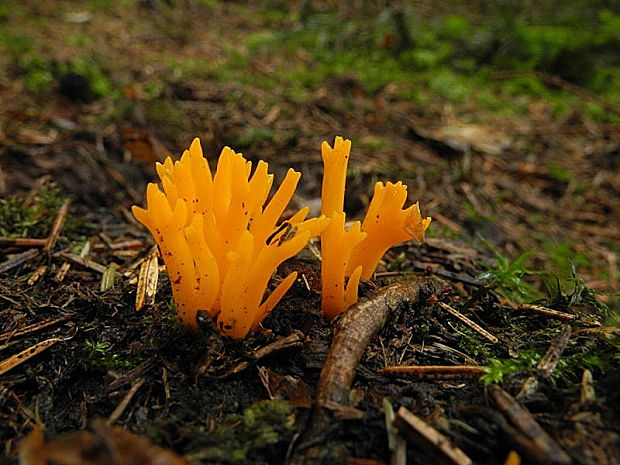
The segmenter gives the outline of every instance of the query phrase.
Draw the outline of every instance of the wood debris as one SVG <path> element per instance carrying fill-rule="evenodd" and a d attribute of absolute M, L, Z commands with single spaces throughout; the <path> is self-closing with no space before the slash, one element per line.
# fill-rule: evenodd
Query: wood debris
<path fill-rule="evenodd" d="M 142 378 L 132 385 L 132 386 L 112 413 L 108 419 L 108 425 L 112 425 L 120 418 L 132 399 L 143 384 L 146 381 Z"/>
<path fill-rule="evenodd" d="M 51 338 L 36 344 L 16 354 L 11 356 L 4 360 L 0 361 L 0 375 L 2 375 L 26 361 L 44 351 L 62 339 L 56 338 Z"/>
<path fill-rule="evenodd" d="M 302 331 L 294 330 L 290 335 L 276 339 L 274 342 L 253 351 L 248 354 L 248 360 L 243 361 L 219 375 L 215 374 L 212 376 L 216 379 L 223 379 L 243 371 L 258 361 L 265 357 L 283 350 L 302 347 L 304 339 Z M 198 369 L 198 374 L 209 374 L 214 371 L 203 362 Z"/>
<path fill-rule="evenodd" d="M 544 464 L 568 465 L 572 463 L 572 459 L 543 429 L 526 409 L 522 406 L 509 394 L 496 384 L 488 385 L 488 391 L 503 416 L 496 419 L 500 427 L 508 437 L 517 447 L 535 463 Z"/>
<path fill-rule="evenodd" d="M 405 305 L 413 305 L 422 301 L 435 292 L 437 282 L 430 279 L 421 279 L 404 281 L 384 287 L 367 300 L 359 302 L 349 309 L 335 324 L 332 343 L 321 373 L 317 390 L 317 403 L 319 407 L 330 402 L 346 404 L 349 394 L 349 390 L 358 364 L 369 342 L 383 327 L 389 315 L 401 311 Z"/>
<path fill-rule="evenodd" d="M 474 379 L 478 378 L 486 373 L 484 367 L 473 365 L 459 365 L 455 366 L 392 366 L 382 369 L 383 373 L 389 376 L 403 379 L 430 380 L 463 379 L 463 378 Z"/>
<path fill-rule="evenodd" d="M 148 439 L 135 435 L 120 427 L 108 427 L 102 419 L 93 421 L 93 432 L 81 431 L 74 432 L 48 441 L 44 441 L 43 430 L 41 426 L 36 426 L 28 436 L 22 440 L 19 446 L 19 453 L 20 465 L 46 465 L 52 463 L 56 465 L 189 465 L 188 461 L 172 452 L 152 444 Z"/>
<path fill-rule="evenodd" d="M 145 305 L 150 305 L 153 303 L 157 288 L 159 276 L 158 257 L 157 249 L 155 247 L 141 264 L 138 278 L 135 307 L 137 311 L 141 310 Z"/>
<path fill-rule="evenodd" d="M 258 369 L 260 380 L 267 391 L 270 399 L 286 400 L 298 407 L 309 408 L 313 405 L 310 393 L 306 384 L 300 379 L 290 375 L 281 375 L 261 365 Z"/>
<path fill-rule="evenodd" d="M 44 253 L 50 253 L 57 241 L 67 216 L 70 203 L 70 199 L 66 199 L 60 207 L 50 232 L 43 250 Z"/>
<path fill-rule="evenodd" d="M 537 374 L 543 378 L 549 378 L 555 369 L 559 360 L 569 341 L 572 331 L 570 325 L 563 325 L 559 334 L 554 339 L 549 347 L 537 365 Z M 536 390 L 538 386 L 538 380 L 536 376 L 529 376 L 526 380 L 516 397 L 518 399 L 526 398 L 532 395 Z"/>
<path fill-rule="evenodd" d="M 48 269 L 48 265 L 41 265 L 36 269 L 28 280 L 27 282 L 29 286 L 33 285 L 46 273 Z"/>
<path fill-rule="evenodd" d="M 460 320 L 465 324 L 478 333 L 484 337 L 490 342 L 494 344 L 498 342 L 498 339 L 479 325 L 468 318 L 450 306 L 442 302 L 438 302 L 438 305 L 443 309 Z"/>
<path fill-rule="evenodd" d="M 48 239 L 29 238 L 11 237 L 0 237 L 0 246 L 25 247 L 43 247 L 48 243 Z"/>
<path fill-rule="evenodd" d="M 379 333 L 389 317 L 395 317 L 407 307 L 424 302 L 437 292 L 440 283 L 434 279 L 423 278 L 407 280 L 389 285 L 379 290 L 367 300 L 359 301 L 335 321 L 332 343 L 322 368 L 316 394 L 316 405 L 310 421 L 300 439 L 291 461 L 294 465 L 313 462 L 315 456 L 320 456 L 320 450 L 313 446 L 317 438 L 323 434 L 334 413 L 341 413 L 347 406 L 352 382 L 358 365 L 371 339 Z"/>
<path fill-rule="evenodd" d="M 449 438 L 444 435 L 402 406 L 401 406 L 397 412 L 393 423 L 403 435 L 420 446 L 442 457 L 442 458 L 455 465 L 473 465 L 472 460 L 458 447 L 451 442 Z"/>
<path fill-rule="evenodd" d="M 48 319 L 40 322 L 29 325 L 18 330 L 13 331 L 0 335 L 0 341 L 2 341 L 19 337 L 38 331 L 42 329 L 62 323 L 71 319 L 71 314 L 66 314 L 56 318 Z"/>
<path fill-rule="evenodd" d="M 66 260 L 75 264 L 79 265 L 103 275 L 106 271 L 107 267 L 85 257 L 71 253 L 65 252 L 60 252 L 58 255 Z"/>
<path fill-rule="evenodd" d="M 523 304 L 518 307 L 519 310 L 527 310 L 552 317 L 559 318 L 565 320 L 573 320 L 577 318 L 577 315 L 570 314 L 545 307 L 539 305 L 529 304 Z"/>
<path fill-rule="evenodd" d="M 39 250 L 32 248 L 25 251 L 15 255 L 0 264 L 0 273 L 4 273 L 38 256 L 39 254 Z"/>

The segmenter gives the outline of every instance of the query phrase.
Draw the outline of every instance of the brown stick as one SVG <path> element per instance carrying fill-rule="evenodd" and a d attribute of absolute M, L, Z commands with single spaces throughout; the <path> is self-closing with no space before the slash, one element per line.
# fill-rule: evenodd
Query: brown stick
<path fill-rule="evenodd" d="M 321 372 L 317 390 L 315 408 L 309 422 L 299 440 L 298 445 L 289 463 L 293 464 L 316 463 L 326 452 L 320 448 L 313 446 L 325 432 L 331 419 L 330 412 L 339 410 L 335 406 L 347 404 L 349 392 L 357 367 L 365 350 L 371 339 L 379 333 L 390 316 L 397 317 L 404 307 L 422 302 L 435 293 L 440 284 L 436 279 L 425 278 L 399 282 L 382 288 L 367 300 L 359 302 L 353 306 L 338 320 L 334 327 L 332 343 Z"/>
<path fill-rule="evenodd" d="M 317 406 L 322 407 L 331 402 L 346 404 L 356 368 L 369 342 L 383 327 L 389 315 L 403 309 L 403 305 L 416 303 L 435 292 L 435 281 L 429 279 L 404 281 L 384 287 L 371 298 L 365 301 L 359 302 L 348 310 L 335 326 L 332 344 L 322 369 L 317 389 Z"/>
<path fill-rule="evenodd" d="M 0 237 L 0 246 L 30 247 L 43 247 L 47 244 L 47 239 L 33 238 L 22 238 L 4 237 Z"/>
<path fill-rule="evenodd" d="M 68 211 L 70 200 L 66 199 L 59 209 L 43 250 L 44 253 L 48 253 L 52 250 L 58 239 L 60 233 L 64 224 Z"/>
<path fill-rule="evenodd" d="M 494 344 L 498 342 L 498 339 L 476 323 L 471 320 L 450 306 L 442 302 L 438 302 L 439 306 L 460 320 L 465 324 L 478 333 Z"/>
<path fill-rule="evenodd" d="M 121 416 L 137 392 L 144 383 L 145 379 L 141 378 L 134 384 L 132 386 L 115 409 L 112 413 L 108 419 L 107 424 L 110 426 L 114 424 Z"/>
<path fill-rule="evenodd" d="M 568 324 L 564 324 L 560 333 L 554 339 L 544 355 L 539 362 L 537 366 L 538 374 L 544 378 L 548 378 L 556 368 L 558 362 L 570 339 L 572 329 Z M 538 378 L 535 376 L 529 376 L 525 381 L 516 398 L 521 399 L 531 396 L 538 389 Z"/>
<path fill-rule="evenodd" d="M 242 372 L 253 364 L 265 357 L 280 351 L 292 348 L 298 348 L 303 346 L 304 335 L 301 331 L 293 330 L 290 335 L 277 339 L 273 342 L 265 346 L 251 352 L 249 355 L 250 360 L 242 361 L 221 375 L 214 375 L 213 378 L 218 379 L 224 379 L 235 374 Z M 198 374 L 207 374 L 207 367 L 201 366 L 198 370 Z"/>
<path fill-rule="evenodd" d="M 488 391 L 493 399 L 498 408 L 511 425 L 500 424 L 500 427 L 527 452 L 531 459 L 538 463 L 565 465 L 572 464 L 572 459 L 568 455 L 543 429 L 530 414 L 528 410 L 523 407 L 511 396 L 496 384 L 492 384 L 488 386 Z"/>
<path fill-rule="evenodd" d="M 573 329 L 568 325 L 563 325 L 559 334 L 555 337 L 550 346 L 536 367 L 544 378 L 548 378 L 555 369 L 563 352 L 567 346 Z"/>
<path fill-rule="evenodd" d="M 49 267 L 47 266 L 49 265 L 40 265 L 32 274 L 28 280 L 27 283 L 29 286 L 33 286 L 47 271 Z"/>
<path fill-rule="evenodd" d="M 563 312 L 537 305 L 531 304 L 523 304 L 518 307 L 519 310 L 528 310 L 537 313 L 543 314 L 548 316 L 555 317 L 565 320 L 573 320 L 578 317 L 575 315 Z"/>
<path fill-rule="evenodd" d="M 129 240 L 116 243 L 113 243 L 109 245 L 109 249 L 113 250 L 128 249 L 135 248 L 139 248 L 144 246 L 144 241 L 137 239 L 133 239 L 135 240 Z M 99 248 L 96 245 L 95 248 Z"/>
<path fill-rule="evenodd" d="M 441 433 L 401 405 L 397 413 L 393 423 L 399 430 L 404 435 L 410 440 L 425 448 L 430 449 L 454 465 L 471 465 L 473 462 L 461 449 L 451 443 L 450 439 Z"/>
<path fill-rule="evenodd" d="M 79 255 L 74 254 L 66 252 L 60 252 L 58 255 L 66 260 L 79 265 L 96 272 L 102 274 L 107 270 L 106 266 L 100 264 L 94 261 Z"/>
<path fill-rule="evenodd" d="M 18 266 L 39 255 L 39 250 L 35 249 L 29 249 L 25 251 L 16 255 L 0 264 L 0 273 L 8 271 Z"/>
<path fill-rule="evenodd" d="M 38 354 L 42 352 L 61 340 L 58 338 L 52 338 L 38 343 L 16 354 L 11 356 L 4 360 L 0 361 L 0 375 L 5 373 Z"/>
<path fill-rule="evenodd" d="M 436 380 L 463 378 L 478 378 L 486 373 L 485 369 L 479 366 L 473 365 L 443 366 L 432 366 L 393 366 L 387 367 L 382 370 L 384 374 L 393 377 L 404 379 L 413 379 Z"/>
<path fill-rule="evenodd" d="M 5 333 L 0 335 L 0 341 L 2 341 L 13 338 L 25 335 L 66 321 L 70 319 L 73 316 L 69 314 L 65 314 L 57 318 L 50 319 L 34 324 L 27 326 L 15 331 Z"/>

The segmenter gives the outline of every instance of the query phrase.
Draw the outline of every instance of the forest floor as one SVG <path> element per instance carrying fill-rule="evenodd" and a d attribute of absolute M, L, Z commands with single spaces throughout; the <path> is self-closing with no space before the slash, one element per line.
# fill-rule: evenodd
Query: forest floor
<path fill-rule="evenodd" d="M 226 2 L 179 2 L 15 2 L 0 14 L 0 156 L 0 463 L 17 464 L 20 442 L 30 455 L 22 463 L 131 463 L 130 450 L 170 463 L 317 463 L 386 464 L 406 448 L 409 463 L 424 464 L 443 453 L 438 443 L 408 440 L 419 435 L 408 424 L 386 429 L 386 416 L 403 406 L 445 436 L 477 464 L 501 464 L 513 449 L 528 463 L 618 464 L 620 431 L 618 308 L 620 215 L 619 125 L 617 103 L 561 80 L 549 91 L 543 74 L 529 78 L 543 89 L 537 94 L 508 91 L 501 78 L 463 83 L 407 75 L 384 59 L 359 63 L 346 53 L 330 55 L 307 47 L 322 42 L 321 29 L 353 14 L 345 5 L 331 15 L 322 12 L 323 2 L 301 2 L 293 9 Z M 178 324 L 163 263 L 155 296 L 137 311 L 138 272 L 153 249 L 153 237 L 131 216 L 131 205 L 143 205 L 146 183 L 156 181 L 154 163 L 169 154 L 175 159 L 198 136 L 213 169 L 220 149 L 227 144 L 253 161 L 266 160 L 278 183 L 289 166 L 303 173 L 292 207 L 319 204 L 322 169 L 320 144 L 340 135 L 353 141 L 345 204 L 348 219 L 362 218 L 376 181 L 401 181 L 433 222 L 423 245 L 404 243 L 388 251 L 373 280 L 361 283 L 360 296 L 370 299 L 385 286 L 433 279 L 432 292 L 421 293 L 414 305 L 389 309 L 389 319 L 364 350 L 346 404 L 329 407 L 328 419 L 317 423 L 316 388 L 331 343 L 332 325 L 320 316 L 320 262 L 308 251 L 280 267 L 300 272 L 300 278 L 263 324 L 265 330 L 242 341 L 223 339 L 208 325 L 195 333 Z M 384 368 L 399 365 L 479 366 L 473 373 L 432 372 L 402 377 L 388 376 Z M 23 440 L 37 423 L 45 425 L 46 444 Z M 379 41 L 381 55 L 404 38 L 388 34 Z M 417 3 L 429 22 L 442 15 L 421 1 Z M 449 313 L 443 303 L 467 317 L 485 332 Z M 148 438 L 159 450 L 124 431 Z M 78 430 L 95 431 L 84 435 L 59 436 Z M 164 448 L 185 457 L 165 456 Z M 453 455 L 450 463 L 469 463 Z"/>

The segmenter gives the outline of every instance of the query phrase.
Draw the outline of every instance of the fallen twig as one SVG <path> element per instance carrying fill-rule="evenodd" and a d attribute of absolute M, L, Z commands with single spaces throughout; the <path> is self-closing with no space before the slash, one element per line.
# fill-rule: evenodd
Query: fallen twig
<path fill-rule="evenodd" d="M 435 282 L 429 279 L 403 281 L 384 287 L 369 299 L 358 303 L 348 310 L 337 323 L 334 329 L 333 341 L 322 369 L 317 389 L 317 406 L 321 407 L 330 402 L 346 404 L 356 368 L 369 342 L 383 327 L 389 315 L 401 310 L 404 306 L 416 303 L 435 292 Z"/>
<path fill-rule="evenodd" d="M 36 344 L 16 354 L 11 356 L 4 360 L 0 361 L 0 375 L 5 373 L 38 354 L 42 352 L 61 340 L 60 338 L 51 338 Z"/>
<path fill-rule="evenodd" d="M 133 240 L 128 240 L 120 242 L 113 243 L 107 244 L 96 244 L 93 249 L 105 249 L 116 250 L 129 249 L 140 248 L 144 246 L 144 241 L 139 239 L 131 239 Z"/>
<path fill-rule="evenodd" d="M 142 377 L 152 368 L 157 365 L 159 361 L 157 357 L 153 357 L 146 360 L 130 370 L 121 374 L 121 375 L 109 383 L 106 387 L 106 392 L 111 392 L 125 385 L 133 383 L 137 379 Z"/>
<path fill-rule="evenodd" d="M 539 375 L 544 378 L 548 378 L 555 369 L 559 360 L 569 341 L 572 331 L 570 325 L 563 325 L 561 331 L 554 339 L 544 355 L 536 367 Z M 536 376 L 529 376 L 526 380 L 516 397 L 518 399 L 527 398 L 535 392 L 538 386 L 538 380 Z"/>
<path fill-rule="evenodd" d="M 105 273 L 107 267 L 87 258 L 74 254 L 66 252 L 60 252 L 58 255 L 63 258 L 70 262 L 80 265 L 86 268 L 101 274 Z"/>
<path fill-rule="evenodd" d="M 548 378 L 555 369 L 559 360 L 569 341 L 572 331 L 571 327 L 568 325 L 563 325 L 559 334 L 555 337 L 550 346 L 538 364 L 537 367 L 543 377 Z"/>
<path fill-rule="evenodd" d="M 47 271 L 49 266 L 45 265 L 41 265 L 35 270 L 26 283 L 30 286 L 34 285 Z"/>
<path fill-rule="evenodd" d="M 22 264 L 39 255 L 39 250 L 32 248 L 21 253 L 17 254 L 11 258 L 1 263 L 0 264 L 0 273 L 8 271 Z"/>
<path fill-rule="evenodd" d="M 121 416 L 126 409 L 129 404 L 131 400 L 135 395 L 139 389 L 144 383 L 146 379 L 142 378 L 132 385 L 132 386 L 115 409 L 111 414 L 106 423 L 110 426 L 114 424 Z"/>
<path fill-rule="evenodd" d="M 58 239 L 60 233 L 64 224 L 68 211 L 70 200 L 66 199 L 60 207 L 50 232 L 43 250 L 44 253 L 48 253 L 52 250 Z"/>
<path fill-rule="evenodd" d="M 253 351 L 249 355 L 249 360 L 242 361 L 232 368 L 223 373 L 224 374 L 213 376 L 217 379 L 223 379 L 243 371 L 253 364 L 265 357 L 277 352 L 287 349 L 299 347 L 302 347 L 304 339 L 304 335 L 301 331 L 293 330 L 291 334 L 285 337 L 280 338 L 269 344 Z M 199 374 L 205 373 L 206 369 L 199 369 Z"/>
<path fill-rule="evenodd" d="M 498 341 L 497 337 L 496 337 L 474 322 L 450 306 L 442 302 L 438 302 L 439 306 L 460 320 L 472 329 L 477 332 L 488 340 L 492 343 L 497 343 Z"/>
<path fill-rule="evenodd" d="M 47 239 L 31 238 L 22 238 L 4 237 L 0 237 L 0 246 L 28 247 L 43 247 L 47 244 Z"/>
<path fill-rule="evenodd" d="M 309 423 L 300 439 L 296 453 L 290 463 L 303 463 L 321 455 L 321 451 L 316 447 L 309 447 L 317 443 L 317 438 L 326 430 L 326 426 L 332 417 L 330 413 L 336 405 L 347 405 L 349 396 L 349 392 L 357 366 L 369 342 L 383 327 L 390 316 L 397 316 L 405 307 L 422 302 L 435 293 L 439 285 L 438 281 L 427 278 L 404 281 L 386 286 L 375 293 L 372 297 L 353 306 L 338 320 L 334 328 L 332 343 L 322 369 L 317 389 L 315 409 Z"/>
<path fill-rule="evenodd" d="M 402 406 L 400 406 L 393 423 L 399 430 L 404 435 L 410 440 L 421 446 L 436 452 L 451 463 L 457 465 L 471 465 L 473 462 L 460 448 L 452 444 L 449 438 L 444 435 Z"/>
<path fill-rule="evenodd" d="M 0 341 L 2 341 L 22 336 L 66 321 L 71 319 L 72 315 L 66 314 L 56 318 L 50 319 L 34 324 L 24 327 L 18 330 L 7 332 L 0 335 Z"/>
<path fill-rule="evenodd" d="M 577 318 L 576 315 L 571 314 L 563 312 L 537 305 L 531 304 L 523 304 L 518 307 L 519 310 L 528 310 L 537 313 L 543 314 L 548 316 L 555 317 L 565 320 L 573 320 Z"/>
<path fill-rule="evenodd" d="M 534 463 L 568 465 L 572 463 L 572 459 L 542 428 L 531 415 L 528 410 L 523 407 L 511 396 L 495 383 L 488 386 L 488 391 L 499 409 L 503 415 L 499 421 L 499 425 L 507 435 Z"/>
<path fill-rule="evenodd" d="M 65 261 L 62 264 L 59 268 L 55 276 L 54 277 L 54 281 L 58 283 L 62 283 L 62 282 L 71 268 L 71 264 L 70 263 Z"/>
<path fill-rule="evenodd" d="M 432 365 L 430 366 L 393 366 L 387 367 L 382 370 L 383 374 L 393 377 L 405 379 L 440 380 L 450 379 L 471 378 L 478 378 L 486 373 L 485 368 L 473 365 L 442 366 Z"/>

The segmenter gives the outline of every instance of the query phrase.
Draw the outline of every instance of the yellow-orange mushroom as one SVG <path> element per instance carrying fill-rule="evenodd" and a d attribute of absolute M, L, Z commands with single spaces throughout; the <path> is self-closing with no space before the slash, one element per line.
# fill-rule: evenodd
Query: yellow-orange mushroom
<path fill-rule="evenodd" d="M 369 206 L 362 225 L 362 231 L 366 232 L 366 237 L 353 249 L 346 271 L 347 275 L 351 274 L 357 266 L 362 266 L 362 279 L 370 279 L 385 252 L 391 247 L 402 242 L 413 239 L 420 243 L 424 241 L 424 233 L 431 221 L 430 216 L 422 220 L 419 208 L 419 201 L 406 209 L 402 209 L 407 198 L 407 187 L 400 182 L 394 184 L 389 182 L 385 185 L 377 181 L 371 202 Z"/>
<path fill-rule="evenodd" d="M 156 167 L 164 192 L 160 191 L 155 183 L 147 186 L 147 209 L 133 207 L 134 216 L 151 231 L 161 251 L 170 279 L 179 316 L 183 324 L 197 329 L 196 317 L 199 310 L 206 310 L 216 319 L 223 334 L 236 338 L 243 338 L 265 318 L 295 281 L 296 273 L 289 274 L 266 299 L 264 295 L 271 276 L 282 262 L 298 253 L 312 236 L 319 234 L 330 222 L 324 216 L 306 221 L 307 207 L 301 210 L 287 222 L 291 234 L 271 241 L 267 240 L 278 232 L 277 222 L 292 197 L 300 177 L 299 173 L 289 169 L 281 185 L 268 203 L 267 198 L 273 182 L 273 175 L 268 174 L 268 164 L 260 160 L 252 174 L 251 163 L 228 147 L 223 148 L 213 177 L 203 154 L 199 140 L 195 139 L 179 161 L 175 162 L 168 158 Z"/>
<path fill-rule="evenodd" d="M 322 311 L 330 319 L 344 311 L 357 301 L 359 279 L 370 279 L 383 255 L 392 246 L 413 238 L 419 242 L 424 241 L 424 233 L 431 221 L 430 217 L 422 219 L 418 202 L 403 210 L 407 197 L 407 187 L 400 182 L 384 184 L 378 181 L 375 186 L 375 191 L 363 223 L 356 222 L 349 230 L 345 229 L 344 197 L 346 173 L 351 145 L 351 141 L 336 137 L 333 148 L 323 141 L 322 154 L 324 166 L 321 213 L 331 219 L 331 223 L 321 232 L 322 266 Z"/>

